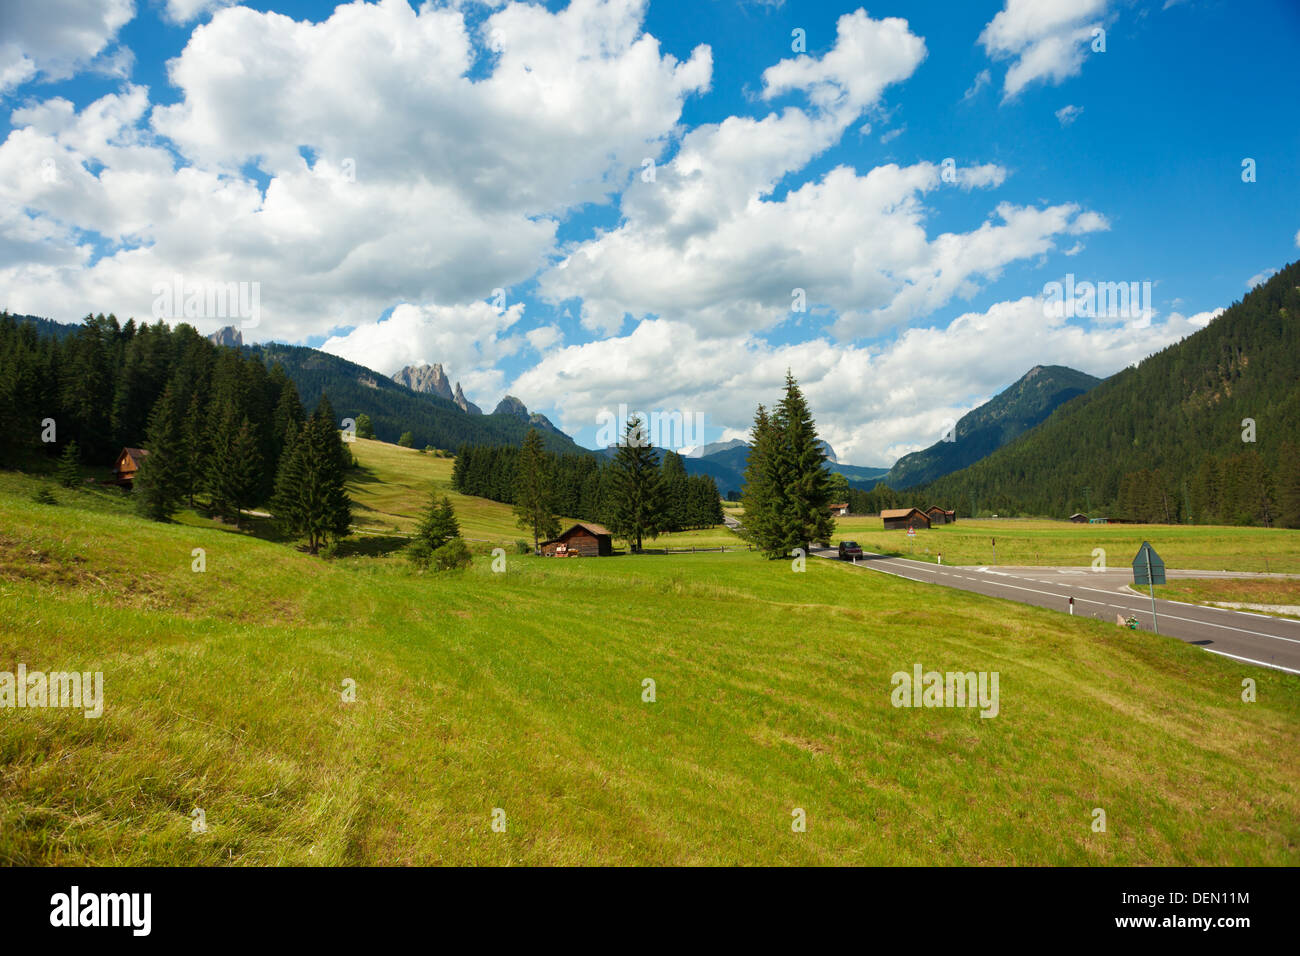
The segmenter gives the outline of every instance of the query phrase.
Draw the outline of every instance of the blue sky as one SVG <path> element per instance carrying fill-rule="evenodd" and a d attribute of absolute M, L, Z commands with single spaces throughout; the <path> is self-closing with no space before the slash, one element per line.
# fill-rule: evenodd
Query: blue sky
<path fill-rule="evenodd" d="M 9 309 L 72 321 L 92 310 L 144 317 L 157 313 L 157 283 L 258 282 L 262 310 L 244 338 L 312 343 L 389 374 L 412 361 L 440 362 L 486 410 L 509 391 L 592 445 L 602 409 L 703 411 L 709 440 L 743 435 L 757 401 L 773 401 L 787 366 L 804 382 L 823 433 L 849 462 L 877 465 L 935 441 L 950 421 L 1039 364 L 1064 364 L 1107 375 L 1201 327 L 1258 279 L 1300 255 L 1300 57 L 1300 6 L 1288 0 L 1070 0 L 882 3 L 598 2 L 547 5 L 251 3 L 235 6 L 198 0 L 61 0 L 0 13 L 0 218 L 0 283 Z M 1080 281 L 1152 283 L 1151 313 L 1114 319 L 1044 319 L 1043 286 L 1072 274 Z M 232 322 L 228 315 L 191 316 L 203 332 Z M 791 312 L 793 288 L 804 288 L 809 311 Z M 946 158 L 961 178 L 943 179 Z"/>

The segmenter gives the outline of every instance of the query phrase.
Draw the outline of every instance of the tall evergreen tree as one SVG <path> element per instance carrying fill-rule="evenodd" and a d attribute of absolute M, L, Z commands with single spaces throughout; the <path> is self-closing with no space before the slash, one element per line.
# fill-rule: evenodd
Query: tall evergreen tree
<path fill-rule="evenodd" d="M 140 464 L 134 483 L 141 511 L 154 520 L 167 521 L 181 506 L 185 496 L 184 479 L 182 425 L 175 389 L 169 383 L 151 412 L 147 432 L 147 455 Z"/>
<path fill-rule="evenodd" d="M 536 429 L 529 429 L 521 445 L 515 460 L 513 507 L 519 528 L 532 532 L 535 551 L 541 540 L 553 538 L 560 533 L 559 520 L 555 513 L 555 493 L 552 473 L 540 434 Z"/>
<path fill-rule="evenodd" d="M 669 450 L 665 450 L 661 461 L 662 489 L 664 501 L 664 531 L 680 531 L 691 525 L 693 516 L 690 505 L 688 476 L 681 456 Z"/>
<path fill-rule="evenodd" d="M 644 537 L 655 537 L 665 528 L 665 520 L 661 473 L 654 448 L 650 446 L 641 418 L 633 415 L 627 422 L 624 436 L 610 469 L 610 492 L 607 505 L 609 530 L 627 541 L 634 552 L 641 550 Z"/>
<path fill-rule="evenodd" d="M 773 422 L 780 435 L 777 470 L 782 482 L 782 501 L 779 513 L 786 552 L 800 546 L 806 551 L 814 541 L 828 541 L 834 531 L 834 522 L 829 513 L 831 491 L 830 474 L 825 465 L 826 459 L 811 413 L 794 377 L 787 371 L 785 394 L 774 413 Z"/>
<path fill-rule="evenodd" d="M 742 525 L 745 534 L 753 544 L 769 557 L 779 557 L 785 553 L 778 518 L 781 507 L 781 489 L 776 470 L 779 435 L 765 407 L 759 404 L 750 436 L 750 450 L 744 475 L 745 481 L 742 491 L 744 515 Z"/>
<path fill-rule="evenodd" d="M 206 423 L 207 418 L 200 394 L 196 391 L 192 396 L 181 427 L 182 460 L 181 479 L 183 490 L 190 507 L 194 507 L 194 496 L 205 484 L 210 452 L 210 443 Z"/>
<path fill-rule="evenodd" d="M 272 509 L 278 521 L 288 532 L 306 537 L 310 554 L 317 554 L 321 546 L 330 541 L 336 541 L 350 534 L 351 504 L 345 489 L 345 450 L 334 421 L 332 408 L 323 396 L 318 406 L 282 458 Z"/>
<path fill-rule="evenodd" d="M 240 521 L 240 509 L 251 505 L 262 474 L 261 470 L 263 462 L 251 424 L 246 417 L 240 417 L 236 404 L 228 398 L 220 412 L 212 439 L 206 478 L 206 485 L 214 512 L 224 519 L 233 520 L 238 528 Z"/>

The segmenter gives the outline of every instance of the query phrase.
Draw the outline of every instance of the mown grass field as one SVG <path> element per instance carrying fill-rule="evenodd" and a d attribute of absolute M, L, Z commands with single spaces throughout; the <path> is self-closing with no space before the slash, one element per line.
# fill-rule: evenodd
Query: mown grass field
<path fill-rule="evenodd" d="M 1300 573 L 1300 530 L 1247 527 L 1168 525 L 1097 525 L 1041 520 L 1002 519 L 961 519 L 953 524 L 918 530 L 912 541 L 903 530 L 884 531 L 880 517 L 837 518 L 835 541 L 854 538 L 866 550 L 907 556 L 933 563 L 942 552 L 944 564 L 965 565 L 1056 566 L 1092 566 L 1095 548 L 1104 548 L 1107 567 L 1128 567 L 1143 541 L 1149 541 L 1170 568 L 1266 572 Z"/>
<path fill-rule="evenodd" d="M 362 469 L 349 479 L 348 490 L 355 503 L 354 517 L 357 528 L 373 532 L 409 533 L 413 530 L 433 491 L 450 498 L 464 536 L 474 541 L 507 544 L 526 539 L 531 547 L 531 535 L 519 529 L 510 505 L 460 494 L 451 488 L 453 460 L 374 440 L 357 439 L 349 446 Z M 745 547 L 745 543 L 723 525 L 710 529 L 701 529 L 661 535 L 644 543 L 647 548 L 688 548 Z M 564 518 L 560 523 L 566 527 L 578 519 Z"/>
<path fill-rule="evenodd" d="M 26 480 L 0 476 L 0 668 L 103 671 L 106 709 L 97 721 L 70 710 L 0 710 L 0 862 L 78 864 L 713 864 L 1298 864 L 1300 850 L 1300 677 L 1246 666 L 1172 640 L 812 559 L 804 574 L 746 553 L 558 561 L 511 556 L 503 574 L 481 556 L 466 573 L 416 576 L 397 555 L 312 559 L 289 546 L 212 527 L 142 522 L 113 497 L 58 491 L 59 506 L 31 503 Z M 1000 672 L 1000 715 L 983 720 L 974 709 L 894 709 L 890 676 L 919 662 L 927 669 Z M 1258 682 L 1258 703 L 1241 702 L 1242 677 Z M 190 832 L 194 808 L 204 809 L 209 832 Z M 206 550 L 207 572 L 191 571 L 193 548 Z M 807 832 L 791 832 L 793 809 L 806 811 Z M 1107 812 L 1107 832 L 1092 832 L 1094 807 Z M 506 832 L 491 830 L 493 808 L 505 811 Z M 656 681 L 656 702 L 642 702 L 644 679 Z M 345 679 L 356 681 L 356 702 L 340 699 Z"/>

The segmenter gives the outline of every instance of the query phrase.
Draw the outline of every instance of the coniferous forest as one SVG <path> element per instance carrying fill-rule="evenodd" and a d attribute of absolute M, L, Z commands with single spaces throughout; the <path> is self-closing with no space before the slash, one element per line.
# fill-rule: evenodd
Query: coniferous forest
<path fill-rule="evenodd" d="M 42 335 L 35 324 L 0 313 L 0 427 L 9 439 L 0 446 L 0 466 L 17 467 L 58 458 L 59 475 L 75 476 L 78 465 L 107 469 L 124 446 L 148 450 L 133 484 L 140 511 L 152 518 L 165 521 L 183 507 L 199 506 L 239 526 L 242 510 L 271 504 L 286 531 L 306 536 L 310 550 L 347 533 L 350 515 L 342 481 L 352 459 L 341 442 L 329 400 L 322 395 L 311 418 L 306 415 L 297 390 L 282 368 L 214 344 L 188 325 L 120 323 L 115 316 L 88 316 L 74 333 L 62 336 Z M 284 488 L 295 484 L 313 503 L 296 507 Z"/>
<path fill-rule="evenodd" d="M 554 514 L 607 524 L 613 520 L 616 477 L 611 462 L 589 454 L 556 454 L 546 451 L 545 457 Z M 723 519 L 720 498 L 714 479 L 706 475 L 687 475 L 680 455 L 666 450 L 659 461 L 663 506 L 658 532 L 671 532 L 718 525 Z M 516 446 L 486 446 L 464 445 L 457 452 L 452 475 L 452 486 L 456 491 L 514 505 L 516 492 L 516 465 L 521 450 Z"/>

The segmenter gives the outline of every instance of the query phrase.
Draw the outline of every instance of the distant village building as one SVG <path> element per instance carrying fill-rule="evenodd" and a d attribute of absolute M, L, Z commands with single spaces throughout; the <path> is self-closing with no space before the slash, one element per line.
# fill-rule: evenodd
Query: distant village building
<path fill-rule="evenodd" d="M 601 525 L 592 523 L 578 523 L 571 527 L 558 537 L 540 544 L 540 553 L 545 556 L 567 556 L 571 555 L 590 556 L 609 556 L 613 553 L 611 532 Z"/>
<path fill-rule="evenodd" d="M 115 460 L 112 470 L 115 483 L 124 486 L 131 486 L 142 461 L 148 456 L 149 452 L 145 449 L 129 447 L 124 447 Z"/>
<path fill-rule="evenodd" d="M 828 506 L 831 515 L 843 517 L 849 515 L 849 505 L 846 503 L 833 503 Z"/>
<path fill-rule="evenodd" d="M 1087 515 L 1080 513 L 1070 515 L 1069 520 L 1074 523 L 1086 523 L 1090 521 Z"/>
<path fill-rule="evenodd" d="M 927 516 L 929 517 L 932 525 L 941 524 L 954 523 L 956 519 L 955 510 L 946 510 L 934 505 L 926 511 Z"/>
<path fill-rule="evenodd" d="M 918 508 L 911 508 L 882 510 L 881 515 L 885 530 L 901 530 L 909 528 L 931 528 L 930 518 Z"/>

